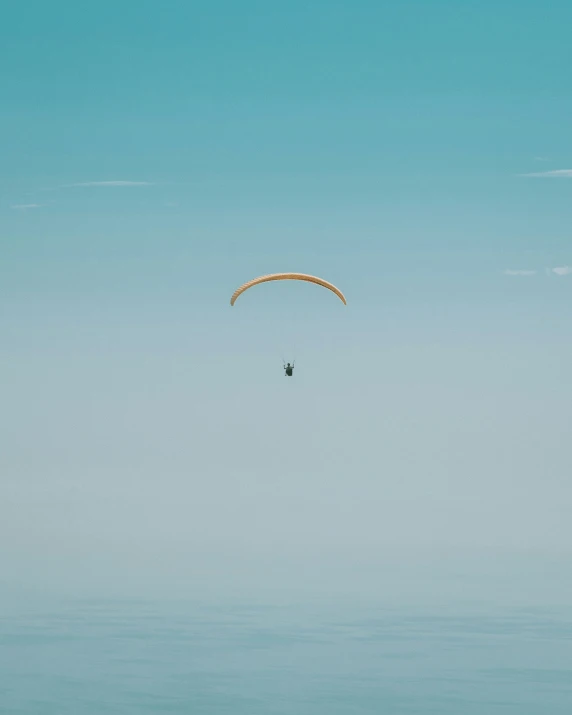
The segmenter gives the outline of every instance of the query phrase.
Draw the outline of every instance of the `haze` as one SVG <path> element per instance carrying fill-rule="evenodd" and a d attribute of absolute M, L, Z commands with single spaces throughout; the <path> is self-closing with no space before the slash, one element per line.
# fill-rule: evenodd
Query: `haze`
<path fill-rule="evenodd" d="M 146 4 L 101 2 L 92 7 L 57 1 L 7 7 L 0 30 L 1 129 L 0 358 L 0 556 L 5 586 L 62 592 L 182 595 L 202 591 L 352 592 L 422 600 L 462 594 L 467 598 L 569 600 L 572 490 L 570 485 L 572 241 L 570 120 L 571 108 L 570 3 L 482 2 L 473 9 L 454 3 L 347 3 L 171 2 L 152 9 Z M 349 305 L 313 285 L 259 285 L 230 307 L 233 289 L 259 274 L 287 270 L 317 274 L 341 286 Z M 295 377 L 284 378 L 281 360 L 296 358 Z"/>

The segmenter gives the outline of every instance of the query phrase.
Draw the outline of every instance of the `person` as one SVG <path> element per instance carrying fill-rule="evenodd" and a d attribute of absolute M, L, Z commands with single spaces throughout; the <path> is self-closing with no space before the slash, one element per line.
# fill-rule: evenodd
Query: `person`
<path fill-rule="evenodd" d="M 294 364 L 290 365 L 290 363 L 286 363 L 288 364 L 284 365 L 285 372 L 285 376 L 293 376 L 293 374 Z"/>

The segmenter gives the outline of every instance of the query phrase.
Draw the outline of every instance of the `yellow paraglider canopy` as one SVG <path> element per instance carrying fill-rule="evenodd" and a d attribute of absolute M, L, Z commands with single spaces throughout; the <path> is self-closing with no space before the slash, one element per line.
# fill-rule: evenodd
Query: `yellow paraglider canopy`
<path fill-rule="evenodd" d="M 321 278 L 310 275 L 299 273 L 278 273 L 261 276 L 249 281 L 238 288 L 233 294 L 230 301 L 231 306 L 233 306 L 237 298 L 245 291 L 255 285 L 266 282 L 280 280 L 299 280 L 314 283 L 330 290 L 336 294 L 345 305 L 347 304 L 345 297 L 341 291 L 336 286 Z"/>

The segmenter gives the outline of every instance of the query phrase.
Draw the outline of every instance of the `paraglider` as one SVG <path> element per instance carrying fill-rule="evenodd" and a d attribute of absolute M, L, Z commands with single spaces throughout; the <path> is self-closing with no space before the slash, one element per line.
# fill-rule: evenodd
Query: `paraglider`
<path fill-rule="evenodd" d="M 230 301 L 232 307 L 240 295 L 250 288 L 259 284 L 267 282 L 283 280 L 294 280 L 310 282 L 325 288 L 332 292 L 346 305 L 346 299 L 343 293 L 333 284 L 319 277 L 301 273 L 277 273 L 260 276 L 245 283 L 236 290 L 232 295 Z M 283 368 L 285 372 L 285 376 L 293 377 L 294 362 L 285 364 L 283 360 Z"/>
<path fill-rule="evenodd" d="M 238 297 L 245 291 L 256 285 L 266 282 L 281 280 L 297 280 L 315 283 L 330 290 L 338 296 L 342 302 L 346 305 L 346 299 L 342 292 L 334 285 L 325 280 L 311 275 L 299 273 L 278 273 L 261 276 L 249 281 L 238 288 L 233 294 L 230 301 L 231 306 L 233 306 Z"/>

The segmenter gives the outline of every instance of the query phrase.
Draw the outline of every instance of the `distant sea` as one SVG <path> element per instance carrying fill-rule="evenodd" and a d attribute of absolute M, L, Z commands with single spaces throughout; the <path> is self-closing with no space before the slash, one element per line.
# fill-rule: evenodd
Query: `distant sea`
<path fill-rule="evenodd" d="M 210 605 L 187 602 L 94 601 L 76 600 L 45 607 L 4 610 L 0 623 L 0 713 L 12 715 L 89 715 L 162 713 L 200 715 L 425 715 L 572 715 L 572 612 L 536 609 L 460 612 L 445 609 L 387 608 L 354 604 L 264 605 L 241 602 Z"/>

